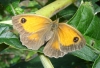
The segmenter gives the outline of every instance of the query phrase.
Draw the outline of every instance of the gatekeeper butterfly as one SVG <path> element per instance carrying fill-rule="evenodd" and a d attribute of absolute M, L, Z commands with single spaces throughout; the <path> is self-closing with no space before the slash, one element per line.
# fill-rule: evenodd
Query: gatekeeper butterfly
<path fill-rule="evenodd" d="M 20 39 L 23 45 L 25 45 L 28 49 L 37 50 L 46 43 L 46 45 L 43 50 L 43 52 L 46 56 L 58 58 L 58 57 L 62 57 L 63 56 L 69 52 L 82 48 L 85 44 L 85 40 L 80 32 L 71 26 L 67 24 L 62 22 L 63 23 L 59 23 L 58 24 L 59 20 L 52 21 L 51 19 L 38 15 L 34 14 L 21 14 L 23 15 L 19 15 L 15 16 L 12 18 L 13 26 L 18 32 L 20 35 Z"/>

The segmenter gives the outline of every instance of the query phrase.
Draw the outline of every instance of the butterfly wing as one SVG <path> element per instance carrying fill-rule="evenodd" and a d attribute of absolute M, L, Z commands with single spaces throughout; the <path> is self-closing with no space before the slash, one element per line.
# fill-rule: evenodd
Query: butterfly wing
<path fill-rule="evenodd" d="M 59 23 L 58 32 L 58 37 L 60 44 L 60 48 L 62 52 L 67 53 L 71 51 L 76 50 L 81 48 L 85 45 L 85 41 L 83 37 L 80 33 L 79 31 L 78 31 L 74 28 L 67 24 L 63 23 Z"/>
<path fill-rule="evenodd" d="M 40 48 L 40 46 L 42 46 L 43 45 L 46 40 L 47 42 L 48 37 L 45 36 L 45 33 L 47 36 L 47 34 L 51 28 L 51 23 L 53 22 L 49 19 L 41 16 L 36 15 L 32 14 L 34 15 L 30 14 L 22 14 L 24 15 L 19 15 L 15 16 L 12 18 L 13 26 L 18 32 L 19 32 L 21 41 L 23 45 L 24 45 L 30 49 L 36 50 Z"/>
<path fill-rule="evenodd" d="M 56 58 L 64 56 L 65 53 L 60 51 L 60 44 L 58 39 L 57 32 L 55 31 L 50 40 L 49 40 L 44 48 L 44 51 L 43 49 L 44 54 L 50 57 L 55 57 Z"/>

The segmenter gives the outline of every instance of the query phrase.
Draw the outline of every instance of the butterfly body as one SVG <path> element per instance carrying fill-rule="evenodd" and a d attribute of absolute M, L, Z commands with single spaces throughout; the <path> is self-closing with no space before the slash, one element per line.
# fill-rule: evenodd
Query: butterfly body
<path fill-rule="evenodd" d="M 80 32 L 71 26 L 67 24 L 63 23 L 59 23 L 58 24 L 59 20 L 52 21 L 49 19 L 45 17 L 33 14 L 21 14 L 23 15 L 18 15 L 13 17 L 12 20 L 14 28 L 18 31 L 20 35 L 20 39 L 23 45 L 24 45 L 28 48 L 30 49 L 37 50 L 43 45 L 46 43 L 44 42 L 47 42 L 46 45 L 43 50 L 44 54 L 50 57 L 54 57 L 56 58 L 61 57 L 63 56 L 69 52 L 73 51 L 74 50 L 80 49 L 81 48 L 85 45 L 85 41 L 83 37 Z"/>

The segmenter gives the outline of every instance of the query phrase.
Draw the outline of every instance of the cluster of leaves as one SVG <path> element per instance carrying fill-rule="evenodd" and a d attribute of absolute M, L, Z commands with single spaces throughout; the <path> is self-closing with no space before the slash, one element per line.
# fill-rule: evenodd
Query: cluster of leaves
<path fill-rule="evenodd" d="M 66 21 L 67 18 L 68 22 L 67 23 L 78 29 L 84 36 L 86 40 L 87 45 L 83 48 L 80 50 L 78 50 L 67 55 L 61 58 L 56 59 L 54 58 L 50 58 L 51 61 L 55 68 L 91 68 L 98 68 L 100 67 L 99 63 L 100 64 L 100 29 L 99 31 L 100 23 L 100 7 L 95 3 L 99 3 L 99 1 L 97 0 L 93 0 L 86 2 L 82 3 L 80 7 L 76 7 L 78 6 L 73 4 L 61 11 L 57 13 L 57 17 L 60 18 L 61 21 Z M 47 2 L 42 2 L 38 0 L 34 1 L 35 0 L 30 1 L 26 0 L 25 1 L 15 0 L 0 0 L 0 22 L 1 20 L 0 25 L 0 68 L 7 68 L 5 67 L 18 68 L 18 67 L 25 68 L 43 68 L 42 64 L 41 63 L 39 58 L 36 53 L 37 51 L 28 50 L 25 46 L 22 45 L 19 39 L 19 38 L 18 34 L 14 31 L 12 26 L 11 23 L 10 25 L 12 16 L 19 14 L 26 13 L 33 13 L 47 4 L 52 3 L 52 0 L 43 0 Z M 77 4 L 78 3 L 80 3 L 80 0 L 78 0 Z M 40 50 L 37 52 L 41 52 Z"/>

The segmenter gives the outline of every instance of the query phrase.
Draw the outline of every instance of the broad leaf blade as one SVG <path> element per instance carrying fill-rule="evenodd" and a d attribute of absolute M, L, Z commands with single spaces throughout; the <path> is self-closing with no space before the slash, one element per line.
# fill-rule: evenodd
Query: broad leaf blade
<path fill-rule="evenodd" d="M 84 33 L 84 36 L 86 40 L 87 45 L 90 46 L 90 48 L 86 46 L 82 49 L 81 49 L 78 51 L 73 52 L 72 54 L 74 54 L 74 55 L 79 57 L 85 60 L 92 61 L 97 58 L 98 54 L 95 53 L 97 53 L 97 49 L 96 48 L 92 48 L 95 47 L 99 48 L 97 47 L 100 43 L 97 41 L 100 41 L 100 32 L 99 27 L 100 29 L 100 25 L 99 22 L 100 24 L 100 19 L 95 15 L 94 15 L 93 11 L 93 7 L 92 7 L 90 2 L 85 2 L 87 3 L 83 3 L 79 8 L 76 13 L 68 22 L 68 24 L 72 25 L 73 26 L 79 30 L 83 35 Z M 94 43 L 93 43 L 93 47 L 92 46 L 91 48 L 92 41 L 96 42 Z"/>
<path fill-rule="evenodd" d="M 0 24 L 0 44 L 3 43 L 4 43 L 10 46 L 20 49 L 25 49 L 27 48 L 23 46 L 20 41 L 18 37 L 19 36 L 17 36 L 13 33 L 13 29 L 11 25 L 5 24 Z"/>
<path fill-rule="evenodd" d="M 100 68 L 100 54 L 97 59 L 95 61 L 92 67 L 93 68 Z"/>

